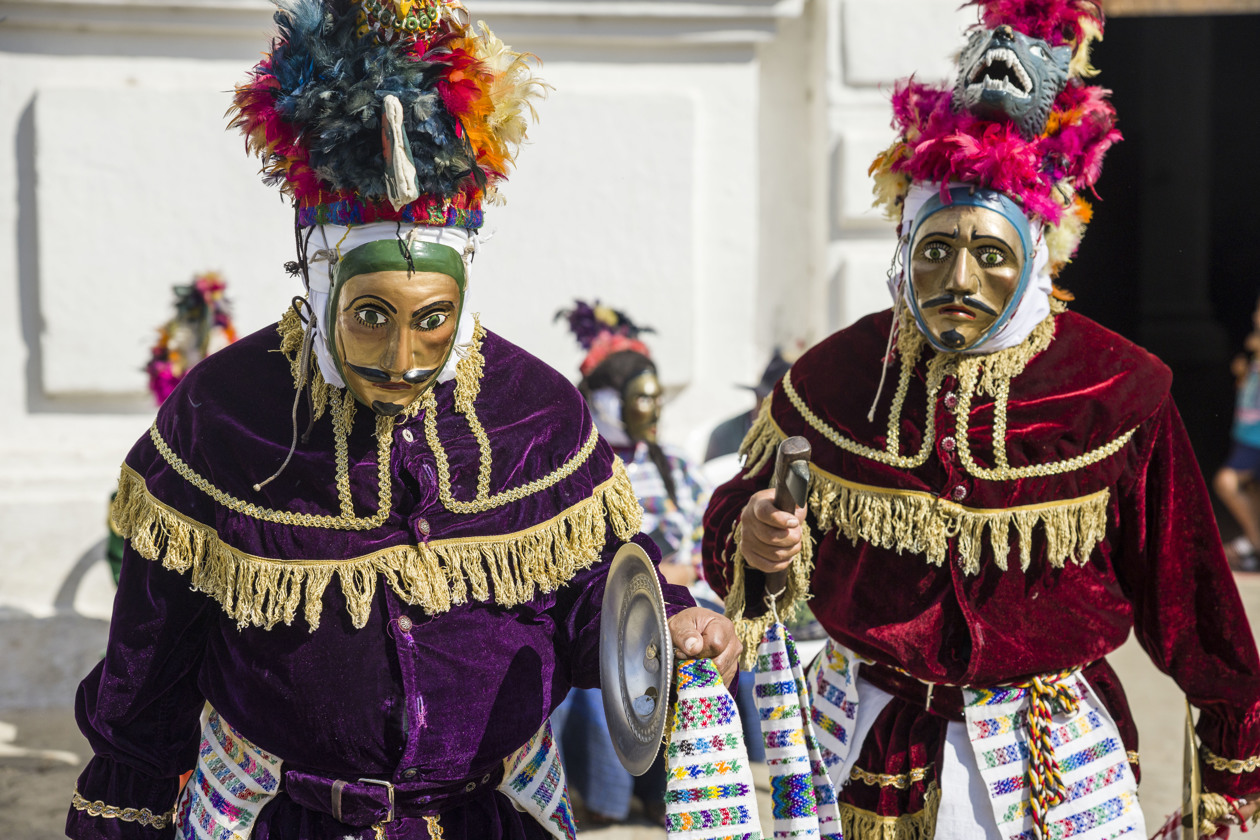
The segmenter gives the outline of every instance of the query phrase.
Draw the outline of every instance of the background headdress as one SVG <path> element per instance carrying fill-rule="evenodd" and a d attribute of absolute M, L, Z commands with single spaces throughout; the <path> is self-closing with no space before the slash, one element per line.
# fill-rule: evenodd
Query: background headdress
<path fill-rule="evenodd" d="M 150 390 L 159 406 L 167 399 L 191 367 L 212 353 L 236 340 L 236 333 L 225 296 L 226 284 L 216 272 L 209 272 L 195 277 L 190 285 L 175 287 L 175 316 L 160 328 L 158 338 L 151 351 L 151 357 L 146 366 Z"/>
<path fill-rule="evenodd" d="M 638 338 L 640 334 L 654 332 L 653 328 L 637 326 L 625 313 L 600 304 L 598 300 L 592 305 L 577 299 L 572 309 L 558 312 L 555 320 L 565 318 L 579 345 L 588 353 L 578 368 L 586 378 L 613 353 L 631 351 L 650 359 L 651 354 L 647 346 Z"/>
<path fill-rule="evenodd" d="M 497 186 L 506 179 L 533 112 L 533 100 L 544 94 L 547 86 L 533 75 L 528 55 L 511 51 L 481 22 L 474 28 L 457 0 L 276 0 L 279 32 L 268 55 L 253 69 L 249 81 L 236 89 L 230 124 L 244 132 L 248 150 L 262 158 L 264 181 L 278 185 L 297 205 L 299 225 L 360 225 L 385 221 L 478 229 L 482 223 L 482 203 L 495 201 Z"/>
<path fill-rule="evenodd" d="M 1041 223 L 1048 253 L 1050 274 L 1055 277 L 1076 252 L 1093 209 L 1080 193 L 1094 190 L 1107 149 L 1121 138 L 1106 89 L 1085 84 L 1083 79 L 1096 73 L 1088 63 L 1089 44 L 1102 37 L 1104 17 L 1100 3 L 1083 0 L 975 0 L 985 29 L 1004 27 L 1073 51 L 1066 84 L 1054 99 L 1043 127 L 1035 136 L 1026 136 L 1009 120 L 982 116 L 960 107 L 953 87 L 922 84 L 911 78 L 898 83 L 892 98 L 896 141 L 872 163 L 877 204 L 900 223 L 899 235 L 909 232 L 905 203 L 912 184 L 931 184 L 945 197 L 951 184 L 998 190 L 1020 205 L 1030 220 Z"/>

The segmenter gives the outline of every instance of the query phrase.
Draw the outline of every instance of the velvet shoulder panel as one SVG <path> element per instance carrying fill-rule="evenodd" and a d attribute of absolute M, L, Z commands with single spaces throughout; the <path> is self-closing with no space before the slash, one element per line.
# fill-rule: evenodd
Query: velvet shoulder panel
<path fill-rule="evenodd" d="M 356 623 L 366 619 L 378 572 L 404 597 L 436 613 L 471 598 L 509 605 L 559 585 L 598 560 L 608 533 L 625 540 L 638 531 L 641 513 L 623 465 L 597 433 L 578 391 L 554 370 L 503 339 L 487 333 L 455 381 L 436 386 L 418 417 L 379 418 L 336 390 L 328 402 L 343 405 L 311 425 L 289 464 L 271 484 L 255 487 L 283 463 L 292 437 L 293 375 L 273 327 L 239 341 L 193 368 L 127 458 L 112 516 L 117 528 L 144 557 L 192 574 L 194 585 L 216 597 L 240 623 L 264 626 L 290 621 L 303 603 L 312 628 L 318 624 L 320 595 L 334 575 L 353 584 L 341 586 Z M 470 383 L 471 405 L 456 406 L 460 379 Z M 306 431 L 310 416 L 304 399 L 298 412 L 298 433 Z"/>

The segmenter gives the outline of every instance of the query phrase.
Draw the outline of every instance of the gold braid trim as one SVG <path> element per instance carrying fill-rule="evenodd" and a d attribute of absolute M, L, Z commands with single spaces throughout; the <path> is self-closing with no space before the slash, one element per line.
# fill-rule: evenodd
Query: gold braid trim
<path fill-rule="evenodd" d="M 304 338 L 305 328 L 295 309 L 288 308 L 276 327 L 281 338 L 280 351 L 289 361 L 294 381 L 295 389 L 300 379 L 300 361 L 298 357 Z M 330 394 L 330 387 L 323 377 L 318 364 L 313 355 L 308 366 L 308 375 L 311 387 L 312 406 L 315 420 L 320 419 L 326 411 Z"/>
<path fill-rule="evenodd" d="M 147 808 L 139 809 L 107 805 L 102 801 L 88 801 L 75 789 L 72 799 L 72 806 L 75 810 L 85 812 L 90 816 L 138 823 L 143 826 L 161 830 L 171 824 L 174 818 L 174 807 L 162 814 L 155 814 Z"/>
<path fill-rule="evenodd" d="M 744 616 L 746 605 L 746 585 L 747 563 L 740 550 L 742 523 L 737 521 L 733 535 L 734 551 L 727 561 L 732 571 L 732 584 L 725 599 L 726 614 L 735 626 L 737 635 L 743 646 L 741 668 L 751 671 L 756 662 L 757 650 L 762 638 L 774 621 L 774 617 L 768 608 L 762 616 L 748 618 Z M 802 550 L 789 566 L 785 592 L 777 601 L 780 620 L 786 623 L 794 619 L 802 603 L 813 597 L 809 590 L 814 564 L 814 549 L 812 533 L 807 523 L 802 523 Z"/>
<path fill-rule="evenodd" d="M 1200 746 L 1200 751 L 1204 762 L 1217 771 L 1224 771 L 1238 775 L 1254 772 L 1260 767 L 1260 756 L 1253 756 L 1243 760 L 1227 759 L 1217 755 L 1205 747 Z"/>
<path fill-rule="evenodd" d="M 642 512 L 622 462 L 615 459 L 611 477 L 595 488 L 591 496 L 548 520 L 521 531 L 488 537 L 440 539 L 417 545 L 404 545 L 345 560 L 279 560 L 246 554 L 224 543 L 214 529 L 181 514 L 151 496 L 141 476 L 124 465 L 110 521 L 140 555 L 178 573 L 189 573 L 192 586 L 216 600 L 241 628 L 252 626 L 270 629 L 279 623 L 292 624 L 300 606 L 312 632 L 319 627 L 323 593 L 336 573 L 355 628 L 362 628 L 368 620 L 379 574 L 383 576 L 399 597 L 435 616 L 469 600 L 490 601 L 508 608 L 532 599 L 537 590 L 552 591 L 599 560 L 609 524 L 618 539 L 627 540 L 640 529 Z"/>
<path fill-rule="evenodd" d="M 923 554 L 931 565 L 943 566 L 951 539 L 955 543 L 960 566 L 966 574 L 978 574 L 986 529 L 998 568 L 1007 570 L 1013 527 L 1018 538 L 1021 570 L 1027 571 L 1031 562 L 1033 529 L 1040 524 L 1046 538 L 1048 563 L 1061 569 L 1069 558 L 1083 566 L 1105 534 L 1110 491 L 1106 488 L 1088 496 L 1056 502 L 996 509 L 969 508 L 924 492 L 888 489 L 850 482 L 813 466 L 809 507 L 818 527 L 825 532 L 834 528 L 855 543 L 860 540 L 885 549 Z"/>
<path fill-rule="evenodd" d="M 850 772 L 850 778 L 860 781 L 868 785 L 882 787 L 892 787 L 902 790 L 908 789 L 911 784 L 923 781 L 926 777 L 929 767 L 915 768 L 905 774 L 879 774 L 871 773 L 859 767 L 854 766 Z"/>
<path fill-rule="evenodd" d="M 926 791 L 924 808 L 918 812 L 894 817 L 878 815 L 843 802 L 838 803 L 843 827 L 843 833 L 846 840 L 930 840 L 934 835 L 940 800 L 940 789 L 934 782 Z"/>

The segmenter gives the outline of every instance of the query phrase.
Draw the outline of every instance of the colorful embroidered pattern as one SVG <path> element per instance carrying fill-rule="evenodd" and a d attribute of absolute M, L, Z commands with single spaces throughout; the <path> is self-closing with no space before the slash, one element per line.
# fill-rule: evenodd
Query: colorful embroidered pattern
<path fill-rule="evenodd" d="M 548 721 L 529 742 L 505 761 L 505 776 L 498 789 L 520 809 L 531 816 L 557 840 L 576 840 L 576 828 L 568 795 L 563 766 Z"/>
<path fill-rule="evenodd" d="M 678 696 L 665 753 L 667 758 L 666 827 L 670 840 L 762 840 L 754 788 L 734 701 L 712 663 L 706 659 L 678 662 L 675 678 Z"/>
<path fill-rule="evenodd" d="M 177 840 L 233 840 L 249 836 L 256 816 L 278 791 L 282 761 L 255 746 L 240 735 L 211 708 L 203 716 L 203 736 L 196 767 L 177 803 L 175 819 Z"/>
<path fill-rule="evenodd" d="M 814 733 L 810 700 L 793 639 L 781 623 L 774 623 L 767 630 L 758 649 L 755 694 L 762 722 L 762 733 L 770 775 L 774 838 L 784 840 L 802 838 L 842 838 L 842 829 L 833 786 L 827 774 L 823 751 Z M 842 703 L 848 700 L 833 690 L 831 695 Z"/>
<path fill-rule="evenodd" d="M 860 663 L 832 639 L 828 640 L 819 664 L 812 670 L 808 681 L 811 722 L 820 747 L 824 763 L 830 771 L 842 765 L 849 752 L 851 737 L 857 718 L 857 695 L 856 680 Z"/>
<path fill-rule="evenodd" d="M 1109 840 L 1120 837 L 1146 838 L 1144 822 L 1136 797 L 1136 784 L 1115 724 L 1079 671 L 1036 679 L 1025 685 L 982 690 L 964 688 L 965 713 L 969 735 L 982 777 L 988 789 L 998 827 L 1004 840 Z"/>

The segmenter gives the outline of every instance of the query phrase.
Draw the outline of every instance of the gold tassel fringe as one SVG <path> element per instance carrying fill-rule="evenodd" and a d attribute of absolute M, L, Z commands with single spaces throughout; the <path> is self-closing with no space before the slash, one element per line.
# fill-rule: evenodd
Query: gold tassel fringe
<path fill-rule="evenodd" d="M 740 551 L 741 526 L 737 523 L 734 536 L 735 550 L 728 563 L 733 572 L 732 584 L 725 600 L 726 614 L 735 626 L 738 637 L 743 646 L 740 668 L 751 671 L 756 661 L 758 647 L 765 633 L 775 620 L 767 605 L 765 613 L 756 617 L 745 617 L 747 564 Z M 783 623 L 791 622 L 798 613 L 801 604 L 813 597 L 809 590 L 814 566 L 814 553 L 813 538 L 808 524 L 802 523 L 802 550 L 789 567 L 784 595 L 777 599 L 779 618 Z"/>
<path fill-rule="evenodd" d="M 940 801 L 940 787 L 934 783 L 927 790 L 923 809 L 919 812 L 892 817 L 878 815 L 842 802 L 839 805 L 844 837 L 848 840 L 930 840 L 934 835 Z"/>
<path fill-rule="evenodd" d="M 426 544 L 398 546 L 361 557 L 329 561 L 277 560 L 242 553 L 221 541 L 216 530 L 180 514 L 151 496 L 141 476 L 124 467 L 111 512 L 111 524 L 141 556 L 182 574 L 189 574 L 192 586 L 215 599 L 241 628 L 252 626 L 270 629 L 279 623 L 292 624 L 300 606 L 312 632 L 319 627 L 323 592 L 337 574 L 355 628 L 363 628 L 368 620 L 378 576 L 382 574 L 399 597 L 435 616 L 469 600 L 490 601 L 508 608 L 532 599 L 537 591 L 552 591 L 598 561 L 609 524 L 618 539 L 627 540 L 640 530 L 642 511 L 621 461 L 616 460 L 612 476 L 585 499 L 550 520 L 520 532 L 478 539 L 434 540 Z"/>
<path fill-rule="evenodd" d="M 1076 499 L 1004 509 L 971 509 L 926 493 L 892 490 L 851 483 L 814 467 L 809 509 L 824 532 L 834 528 L 855 543 L 860 540 L 882 548 L 925 555 L 928 562 L 938 567 L 944 563 L 950 541 L 954 540 L 960 565 L 966 574 L 978 574 L 986 530 L 998 568 L 1007 570 L 1013 527 L 1019 542 L 1020 569 L 1027 571 L 1031 562 L 1033 528 L 1040 525 L 1046 538 L 1048 563 L 1061 569 L 1069 558 L 1082 566 L 1105 535 L 1109 489 Z"/>

